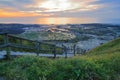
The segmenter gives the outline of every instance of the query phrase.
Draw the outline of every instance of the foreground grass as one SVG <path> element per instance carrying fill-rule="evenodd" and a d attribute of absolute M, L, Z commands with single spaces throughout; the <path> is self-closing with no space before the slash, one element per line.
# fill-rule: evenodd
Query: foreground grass
<path fill-rule="evenodd" d="M 2 76 L 6 78 L 6 80 L 119 80 L 120 78 L 120 60 L 120 56 L 117 52 L 116 54 L 112 55 L 107 54 L 103 56 L 104 55 L 94 56 L 92 57 L 88 56 L 76 57 L 69 59 L 55 59 L 55 60 L 44 58 L 29 56 L 22 57 L 9 62 L 4 62 L 0 63 L 0 76 Z"/>
<path fill-rule="evenodd" d="M 88 53 L 87 55 L 79 56 L 71 58 L 66 59 L 62 58 L 58 59 L 51 59 L 38 57 L 32 56 L 27 56 L 21 57 L 11 61 L 3 62 L 0 63 L 0 76 L 7 78 L 5 79 L 8 80 L 120 80 L 120 43 L 120 39 L 117 39 L 101 46 L 89 52 Z"/>

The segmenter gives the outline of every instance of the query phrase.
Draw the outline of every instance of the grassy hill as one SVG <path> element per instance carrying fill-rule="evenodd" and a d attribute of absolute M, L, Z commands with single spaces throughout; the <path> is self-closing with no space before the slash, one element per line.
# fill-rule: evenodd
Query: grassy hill
<path fill-rule="evenodd" d="M 113 40 L 109 42 L 98 47 L 90 51 L 87 55 L 96 55 L 107 54 L 120 53 L 120 38 Z"/>
<path fill-rule="evenodd" d="M 120 80 L 120 38 L 117 39 L 102 45 L 92 50 L 86 54 L 81 56 L 77 56 L 72 58 L 64 59 L 65 58 L 56 59 L 52 59 L 37 57 L 30 56 L 26 56 L 15 59 L 11 61 L 4 62 L 4 61 L 0 63 L 0 76 L 4 77 L 7 80 Z"/>

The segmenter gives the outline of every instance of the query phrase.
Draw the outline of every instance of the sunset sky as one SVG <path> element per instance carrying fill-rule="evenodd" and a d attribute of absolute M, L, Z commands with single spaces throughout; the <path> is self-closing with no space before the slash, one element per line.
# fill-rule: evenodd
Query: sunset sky
<path fill-rule="evenodd" d="M 120 0 L 0 0 L 0 23 L 16 23 L 33 24 L 57 24 L 78 23 L 76 24 L 83 23 L 105 23 L 120 24 Z"/>

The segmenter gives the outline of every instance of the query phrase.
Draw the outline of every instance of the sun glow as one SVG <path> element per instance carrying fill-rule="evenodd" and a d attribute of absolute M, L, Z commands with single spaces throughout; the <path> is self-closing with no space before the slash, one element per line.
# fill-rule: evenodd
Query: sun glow
<path fill-rule="evenodd" d="M 62 11 L 72 9 L 76 7 L 76 6 L 73 7 L 72 3 L 67 0 L 48 0 L 48 1 L 41 4 L 39 4 L 39 8 L 45 8 L 46 10 L 44 11 L 48 12 L 57 11 Z"/>
<path fill-rule="evenodd" d="M 36 19 L 36 21 L 35 22 L 39 24 L 68 24 L 77 23 L 75 24 L 82 23 L 89 23 L 98 21 L 94 18 L 86 18 L 82 17 L 84 18 L 40 18 Z"/>

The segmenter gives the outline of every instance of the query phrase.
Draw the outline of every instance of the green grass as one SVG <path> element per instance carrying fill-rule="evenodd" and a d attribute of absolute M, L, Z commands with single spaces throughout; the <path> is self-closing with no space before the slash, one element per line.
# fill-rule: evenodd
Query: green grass
<path fill-rule="evenodd" d="M 120 38 L 119 38 L 115 40 L 113 40 L 111 41 L 98 47 L 94 49 L 87 53 L 89 54 L 86 55 L 95 55 L 108 54 L 113 54 L 117 52 L 120 53 Z"/>
<path fill-rule="evenodd" d="M 106 44 L 101 45 L 101 46 L 94 49 L 87 53 L 86 55 L 78 56 L 71 58 L 66 59 L 62 58 L 58 59 L 52 59 L 37 57 L 30 56 L 26 56 L 15 59 L 11 61 L 1 62 L 0 65 L 0 76 L 7 78 L 5 79 L 8 80 L 120 80 L 120 39 L 116 39 Z"/>

